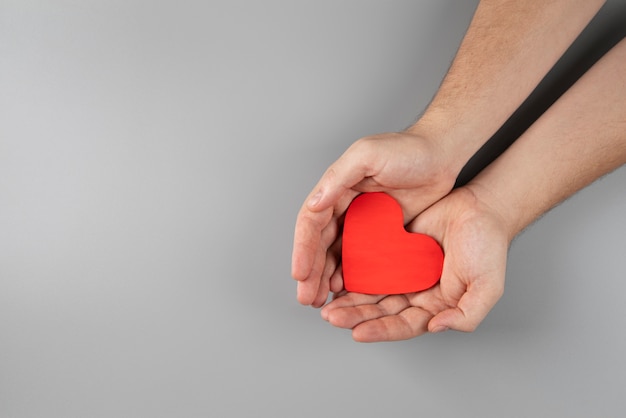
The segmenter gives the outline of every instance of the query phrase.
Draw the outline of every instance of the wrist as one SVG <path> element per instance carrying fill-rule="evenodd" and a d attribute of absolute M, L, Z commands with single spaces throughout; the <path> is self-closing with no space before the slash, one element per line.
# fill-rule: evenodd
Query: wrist
<path fill-rule="evenodd" d="M 441 182 L 449 185 L 451 190 L 457 177 L 465 163 L 472 155 L 466 156 L 466 152 L 459 148 L 455 149 L 454 142 L 450 137 L 449 128 L 444 122 L 443 118 L 437 118 L 430 115 L 424 115 L 416 122 L 405 130 L 404 133 L 414 136 L 422 138 L 428 142 L 433 153 L 438 162 L 438 177 Z"/>
<path fill-rule="evenodd" d="M 501 195 L 496 188 L 485 185 L 479 182 L 474 181 L 461 188 L 466 190 L 471 194 L 475 200 L 475 204 L 482 211 L 489 212 L 491 216 L 499 220 L 510 244 L 513 239 L 525 226 L 521 224 L 522 217 L 519 215 L 517 206 L 508 204 L 513 201 L 509 195 L 509 197 Z"/>
<path fill-rule="evenodd" d="M 431 105 L 420 119 L 408 128 L 406 132 L 422 136 L 433 142 L 441 156 L 445 169 L 446 178 L 451 178 L 453 185 L 463 168 L 471 158 L 481 147 L 493 133 L 474 123 L 465 123 L 459 116 L 465 112 L 456 112 L 437 106 Z"/>

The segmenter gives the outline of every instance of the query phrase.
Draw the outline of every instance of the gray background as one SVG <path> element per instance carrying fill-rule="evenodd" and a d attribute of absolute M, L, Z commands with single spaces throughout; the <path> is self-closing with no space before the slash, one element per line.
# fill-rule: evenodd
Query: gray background
<path fill-rule="evenodd" d="M 475 334 L 449 333 L 395 343 L 357 344 L 348 331 L 335 329 L 320 319 L 318 310 L 298 305 L 289 273 L 293 227 L 299 205 L 323 171 L 350 143 L 364 135 L 405 128 L 427 104 L 449 65 L 474 10 L 477 1 L 333 1 L 303 2 L 0 0 L 0 417 L 347 416 L 618 416 L 626 406 L 626 338 L 624 332 L 626 168 L 619 169 L 550 212 L 514 242 L 510 254 L 505 295 Z"/>

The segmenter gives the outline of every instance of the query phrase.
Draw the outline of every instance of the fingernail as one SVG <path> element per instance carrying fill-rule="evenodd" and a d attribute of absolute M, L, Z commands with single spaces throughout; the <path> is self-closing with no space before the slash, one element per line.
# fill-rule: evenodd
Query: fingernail
<path fill-rule="evenodd" d="M 308 204 L 312 207 L 316 206 L 320 201 L 322 196 L 322 194 L 321 190 L 311 197 Z"/>
<path fill-rule="evenodd" d="M 325 307 L 321 309 L 320 314 L 323 320 L 328 321 L 328 317 L 327 308 L 326 310 Z"/>
<path fill-rule="evenodd" d="M 449 328 L 445 326 L 441 326 L 434 328 L 432 331 L 432 333 L 437 333 L 444 332 L 448 330 L 449 330 Z"/>

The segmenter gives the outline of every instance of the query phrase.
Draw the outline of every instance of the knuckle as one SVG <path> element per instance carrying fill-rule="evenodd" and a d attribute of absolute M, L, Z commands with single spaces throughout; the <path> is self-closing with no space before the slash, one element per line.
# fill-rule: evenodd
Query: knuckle
<path fill-rule="evenodd" d="M 334 183 L 337 177 L 337 166 L 338 162 L 335 162 L 327 169 L 324 175 L 324 179 L 323 183 L 327 184 L 326 185 Z"/>

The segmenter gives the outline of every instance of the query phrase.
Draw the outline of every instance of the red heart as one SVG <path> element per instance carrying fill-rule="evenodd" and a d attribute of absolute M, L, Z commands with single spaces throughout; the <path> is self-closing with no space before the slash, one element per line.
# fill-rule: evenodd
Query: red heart
<path fill-rule="evenodd" d="M 346 291 L 370 294 L 402 294 L 420 291 L 434 286 L 441 277 L 444 254 L 438 243 L 428 235 L 408 232 L 404 229 L 402 209 L 395 199 L 384 193 L 363 193 L 353 200 L 346 213 L 344 224 L 342 244 L 342 260 L 344 284 Z"/>

